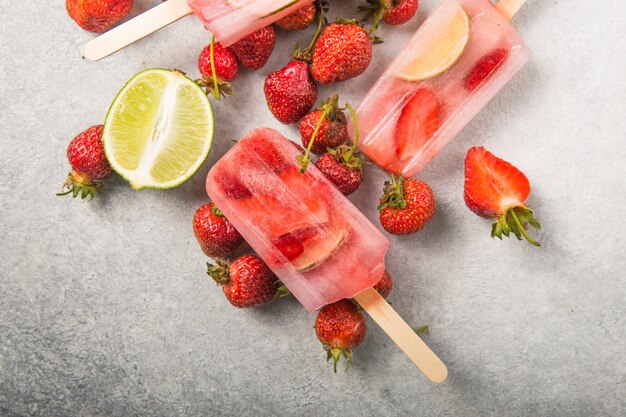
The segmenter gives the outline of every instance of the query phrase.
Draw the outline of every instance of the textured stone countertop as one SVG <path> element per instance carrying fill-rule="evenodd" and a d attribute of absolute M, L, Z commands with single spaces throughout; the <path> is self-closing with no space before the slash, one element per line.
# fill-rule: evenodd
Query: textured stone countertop
<path fill-rule="evenodd" d="M 304 41 L 311 33 L 282 34 L 269 64 L 258 73 L 243 72 L 235 84 L 238 94 L 214 105 L 217 126 L 213 152 L 197 175 L 177 190 L 133 192 L 119 177 L 108 182 L 106 191 L 90 203 L 55 197 L 68 171 L 65 155 L 66 144 L 76 133 L 103 120 L 109 104 L 123 83 L 139 70 L 152 67 L 178 68 L 196 76 L 195 59 L 210 36 L 191 16 L 97 64 L 81 60 L 81 47 L 92 36 L 78 28 L 66 15 L 63 1 L 19 2 L 0 0 L 0 127 L 0 416 L 297 416 L 617 416 L 626 414 L 625 310 L 626 246 L 623 223 L 626 193 L 626 11 L 621 1 L 530 0 L 513 22 L 534 52 L 531 62 L 419 176 L 433 187 L 439 203 L 436 217 L 423 233 L 408 237 L 391 237 L 392 246 L 386 261 L 397 285 L 390 299 L 397 311 L 413 325 L 428 324 L 431 330 L 425 339 L 450 368 L 449 380 L 440 386 L 430 385 L 374 323 L 368 320 L 368 338 L 355 352 L 352 370 L 334 375 L 312 330 L 314 317 L 292 300 L 244 311 L 233 309 L 205 273 L 205 260 L 190 229 L 193 212 L 207 200 L 203 181 L 211 165 L 240 137 L 256 126 L 270 126 L 296 139 L 296 127 L 279 125 L 266 108 L 261 83 L 267 73 L 282 66 L 295 40 Z M 489 223 L 467 210 L 462 199 L 464 154 L 472 145 L 483 145 L 526 172 L 533 186 L 530 202 L 544 228 L 537 234 L 544 246 L 538 249 L 524 242 L 491 240 Z M 387 42 L 376 47 L 374 61 L 363 77 L 321 89 L 320 98 L 339 91 L 344 99 L 357 104 L 397 51 L 436 5 L 436 0 L 423 0 L 416 18 L 407 26 L 379 30 Z M 375 204 L 386 175 L 369 165 L 364 186 L 350 199 L 377 224 Z M 331 15 L 348 15 L 358 2 L 333 0 Z M 160 3 L 156 0 L 137 0 L 134 14 Z"/>

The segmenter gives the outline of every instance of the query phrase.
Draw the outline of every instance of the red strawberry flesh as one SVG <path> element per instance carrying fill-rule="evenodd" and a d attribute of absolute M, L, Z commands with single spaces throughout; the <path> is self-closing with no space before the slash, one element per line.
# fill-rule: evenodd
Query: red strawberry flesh
<path fill-rule="evenodd" d="M 396 153 L 399 160 L 405 160 L 415 155 L 435 134 L 441 126 L 440 111 L 440 107 L 435 93 L 431 90 L 423 88 L 417 91 L 409 100 L 402 110 L 394 132 L 394 137 L 396 145 Z"/>

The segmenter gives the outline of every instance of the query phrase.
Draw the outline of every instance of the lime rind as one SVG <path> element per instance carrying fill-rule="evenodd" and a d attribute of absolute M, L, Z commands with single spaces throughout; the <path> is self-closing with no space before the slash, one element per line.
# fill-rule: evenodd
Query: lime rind
<path fill-rule="evenodd" d="M 107 113 L 103 131 L 103 142 L 105 153 L 113 169 L 136 189 L 150 188 L 167 189 L 181 185 L 194 175 L 207 159 L 212 145 L 214 130 L 214 123 L 211 105 L 206 95 L 198 85 L 179 71 L 157 68 L 140 71 L 127 82 L 114 99 Z"/>

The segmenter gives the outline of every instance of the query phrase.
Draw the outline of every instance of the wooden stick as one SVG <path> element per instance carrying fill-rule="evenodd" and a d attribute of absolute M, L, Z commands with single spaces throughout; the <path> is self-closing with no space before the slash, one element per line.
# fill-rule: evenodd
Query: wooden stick
<path fill-rule="evenodd" d="M 193 12 L 185 0 L 168 0 L 125 23 L 109 31 L 87 43 L 84 50 L 84 57 L 95 62 L 131 44 Z"/>
<path fill-rule="evenodd" d="M 374 288 L 370 288 L 355 296 L 354 298 L 361 306 L 424 374 L 428 379 L 435 383 L 442 383 L 447 378 L 448 372 L 446 367 L 443 363 L 435 354 L 419 337 L 415 332 L 397 313 Z"/>
<path fill-rule="evenodd" d="M 527 0 L 499 0 L 496 5 L 497 10 L 508 20 L 511 20 Z"/>

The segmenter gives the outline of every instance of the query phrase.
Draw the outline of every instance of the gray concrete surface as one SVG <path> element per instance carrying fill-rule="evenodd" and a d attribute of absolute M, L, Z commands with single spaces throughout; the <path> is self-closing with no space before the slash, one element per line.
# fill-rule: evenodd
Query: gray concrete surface
<path fill-rule="evenodd" d="M 107 190 L 91 203 L 55 197 L 67 173 L 64 148 L 75 133 L 103 120 L 108 105 L 122 84 L 138 70 L 156 66 L 182 69 L 196 76 L 195 59 L 210 36 L 190 17 L 98 64 L 81 60 L 81 47 L 90 37 L 67 18 L 62 2 L 17 2 L 0 0 L 0 125 L 3 131 L 0 140 L 0 416 L 179 416 L 224 415 L 249 416 L 341 415 L 352 416 L 625 416 L 624 316 L 626 256 L 623 220 L 626 203 L 626 10 L 620 1 L 530 1 L 514 21 L 534 53 L 533 60 L 420 176 L 434 188 L 439 203 L 436 218 L 422 234 L 393 239 L 387 262 L 396 282 L 392 305 L 411 323 L 432 328 L 426 340 L 450 367 L 449 381 L 440 386 L 431 386 L 371 321 L 365 343 L 355 351 L 353 369 L 333 375 L 312 329 L 314 317 L 292 300 L 248 311 L 234 310 L 204 273 L 204 261 L 191 232 L 192 212 L 206 200 L 203 177 L 234 140 L 258 125 L 272 126 L 295 138 L 296 128 L 281 126 L 271 117 L 262 99 L 262 79 L 271 70 L 281 66 L 295 40 L 307 38 L 307 34 L 282 35 L 268 67 L 257 73 L 243 73 L 234 85 L 239 94 L 215 105 L 217 126 L 215 147 L 207 163 L 192 180 L 175 190 L 133 192 L 119 177 L 107 182 Z M 468 147 L 479 144 L 514 163 L 529 175 L 533 188 L 530 201 L 545 229 L 540 232 L 541 250 L 516 241 L 493 241 L 489 236 L 489 223 L 473 215 L 462 203 L 463 159 Z M 337 91 L 355 104 L 437 2 L 423 0 L 417 19 L 403 28 L 380 30 L 387 42 L 376 47 L 374 62 L 363 77 L 321 90 L 324 95 Z M 368 166 L 365 185 L 351 199 L 376 222 L 375 205 L 385 175 Z M 348 15 L 356 0 L 334 7 L 335 14 Z M 137 0 L 136 13 L 160 2 Z"/>

